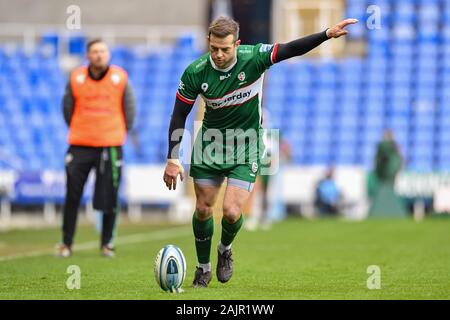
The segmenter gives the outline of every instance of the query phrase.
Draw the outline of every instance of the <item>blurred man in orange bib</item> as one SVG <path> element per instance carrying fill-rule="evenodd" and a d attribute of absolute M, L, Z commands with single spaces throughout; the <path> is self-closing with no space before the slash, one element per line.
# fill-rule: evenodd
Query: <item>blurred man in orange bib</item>
<path fill-rule="evenodd" d="M 101 239 L 101 249 L 103 256 L 114 257 L 113 233 L 119 208 L 118 194 L 121 176 L 122 160 L 122 146 L 125 142 L 127 132 L 132 126 L 135 115 L 135 100 L 132 87 L 129 83 L 126 71 L 119 67 L 110 64 L 110 53 L 106 43 L 99 39 L 88 42 L 87 49 L 87 58 L 90 65 L 77 68 L 71 73 L 63 100 L 63 110 L 65 120 L 69 127 L 68 141 L 69 145 L 65 160 L 67 183 L 67 189 L 63 212 L 62 243 L 58 245 L 56 255 L 62 257 L 69 257 L 72 253 L 72 245 L 76 227 L 78 210 L 84 187 L 91 169 L 95 169 L 96 177 L 93 205 L 94 209 L 103 211 Z"/>

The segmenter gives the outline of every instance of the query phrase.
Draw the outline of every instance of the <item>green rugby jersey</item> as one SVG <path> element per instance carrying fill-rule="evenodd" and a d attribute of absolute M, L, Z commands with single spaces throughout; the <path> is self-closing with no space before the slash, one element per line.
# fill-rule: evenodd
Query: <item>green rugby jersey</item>
<path fill-rule="evenodd" d="M 246 45 L 240 45 L 237 50 L 237 62 L 226 69 L 217 68 L 211 58 L 209 53 L 203 55 L 188 66 L 182 76 L 177 95 L 184 102 L 192 104 L 199 94 L 203 99 L 206 105 L 203 123 L 203 128 L 226 129 L 259 129 L 261 124 L 261 110 L 262 92 L 264 72 L 274 63 L 273 57 L 276 52 L 276 46 L 260 44 L 254 46 Z"/>
<path fill-rule="evenodd" d="M 277 45 L 259 44 L 255 45 L 240 45 L 237 50 L 237 58 L 235 63 L 226 69 L 220 69 L 216 66 L 208 52 L 189 65 L 183 73 L 177 93 L 179 99 L 189 104 L 193 104 L 199 94 L 206 104 L 201 134 L 210 129 L 219 129 L 225 136 L 227 129 L 240 129 L 244 130 L 253 129 L 257 132 L 261 130 L 262 114 L 262 96 L 264 73 L 275 61 Z M 245 148 L 248 153 L 249 146 L 259 141 L 246 142 Z M 202 141 L 203 149 L 207 146 L 208 142 Z M 235 152 L 234 156 L 235 160 L 238 156 Z M 221 162 L 217 159 L 212 162 Z"/>

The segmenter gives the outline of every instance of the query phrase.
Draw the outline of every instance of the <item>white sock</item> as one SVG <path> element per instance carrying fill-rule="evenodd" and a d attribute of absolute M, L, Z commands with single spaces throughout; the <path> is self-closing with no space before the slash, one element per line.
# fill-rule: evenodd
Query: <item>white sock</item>
<path fill-rule="evenodd" d="M 200 263 L 198 265 L 199 269 L 200 267 L 203 271 L 203 273 L 210 272 L 211 272 L 211 263 L 204 264 Z"/>
<path fill-rule="evenodd" d="M 223 254 L 224 251 L 229 250 L 231 249 L 232 245 L 233 244 L 231 244 L 227 246 L 224 245 L 220 242 L 219 241 L 218 249 L 221 255 L 222 254 Z"/>

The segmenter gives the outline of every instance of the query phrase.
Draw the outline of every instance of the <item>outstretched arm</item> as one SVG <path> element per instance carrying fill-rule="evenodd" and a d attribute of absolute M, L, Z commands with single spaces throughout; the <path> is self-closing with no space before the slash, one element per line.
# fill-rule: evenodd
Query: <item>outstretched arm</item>
<path fill-rule="evenodd" d="M 300 56 L 310 51 L 318 46 L 322 43 L 330 38 L 338 38 L 343 35 L 345 35 L 349 32 L 344 28 L 351 24 L 357 23 L 358 20 L 354 19 L 347 19 L 342 21 L 333 27 L 326 30 L 322 32 L 317 33 L 298 39 L 292 41 L 284 44 L 278 44 L 274 51 L 273 62 L 279 62 L 296 56 Z"/>

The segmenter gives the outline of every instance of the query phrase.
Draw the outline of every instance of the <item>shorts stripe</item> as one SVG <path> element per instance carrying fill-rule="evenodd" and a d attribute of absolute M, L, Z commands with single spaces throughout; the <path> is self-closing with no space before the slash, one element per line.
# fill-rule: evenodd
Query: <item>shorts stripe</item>
<path fill-rule="evenodd" d="M 249 192 L 253 191 L 254 183 L 234 178 L 228 178 L 227 185 L 228 186 L 233 186 L 247 191 Z M 210 186 L 217 186 L 215 187 L 221 186 L 225 178 L 223 177 L 216 177 L 214 178 L 198 179 L 194 178 L 194 183 L 199 185 Z"/>

